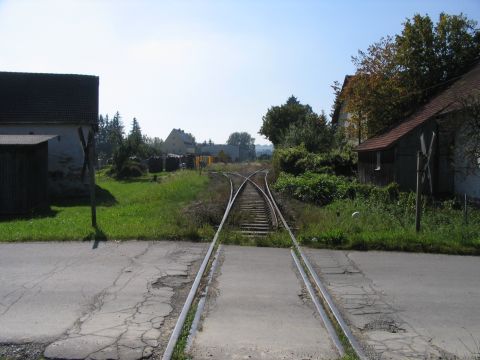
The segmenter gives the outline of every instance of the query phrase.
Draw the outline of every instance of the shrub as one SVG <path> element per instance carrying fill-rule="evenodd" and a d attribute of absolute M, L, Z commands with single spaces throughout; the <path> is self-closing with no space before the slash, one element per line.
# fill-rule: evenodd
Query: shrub
<path fill-rule="evenodd" d="M 393 183 L 385 187 L 378 187 L 366 184 L 360 184 L 355 180 L 351 180 L 347 178 L 329 174 L 308 172 L 296 176 L 286 173 L 281 173 L 274 186 L 275 190 L 285 193 L 299 200 L 314 203 L 320 205 L 325 205 L 337 199 L 350 199 L 361 198 L 370 202 L 384 206 L 395 202 L 399 202 L 400 197 L 400 193 L 398 184 Z"/>
<path fill-rule="evenodd" d="M 353 176 L 355 173 L 357 160 L 356 155 L 353 151 L 349 150 L 339 151 L 341 150 L 333 150 L 327 153 L 316 154 L 308 152 L 304 146 L 302 145 L 295 147 L 275 149 L 273 160 L 274 169 L 277 176 L 282 172 L 297 175 L 307 172 L 329 174 L 333 174 L 343 176 Z"/>
<path fill-rule="evenodd" d="M 119 179 L 135 177 L 138 177 L 143 176 L 146 170 L 144 166 L 138 162 L 134 161 L 126 161 L 128 162 L 124 163 L 120 170 L 121 171 L 118 171 L 116 175 Z"/>

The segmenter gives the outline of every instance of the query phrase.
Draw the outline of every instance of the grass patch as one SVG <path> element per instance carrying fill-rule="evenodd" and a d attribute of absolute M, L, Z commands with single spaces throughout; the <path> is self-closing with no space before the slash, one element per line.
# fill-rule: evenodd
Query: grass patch
<path fill-rule="evenodd" d="M 211 234 L 208 224 L 197 224 L 183 214 L 184 208 L 193 201 L 208 197 L 209 176 L 205 174 L 200 176 L 198 172 L 185 170 L 172 173 L 157 173 L 157 181 L 153 181 L 153 174 L 133 180 L 118 181 L 109 177 L 102 171 L 97 176 L 97 196 L 98 200 L 97 215 L 98 229 L 93 229 L 90 225 L 90 210 L 87 199 L 69 199 L 54 203 L 49 212 L 29 218 L 11 219 L 0 219 L 0 241 L 5 242 L 25 241 L 111 239 L 185 239 L 198 240 Z"/>
<path fill-rule="evenodd" d="M 293 213 L 298 227 L 297 237 L 303 245 L 319 248 L 421 252 L 470 255 L 480 255 L 480 211 L 473 208 L 469 209 L 469 222 L 465 225 L 462 211 L 449 206 L 447 202 L 440 207 L 426 207 L 422 216 L 422 229 L 420 233 L 415 233 L 415 213 L 414 206 L 401 206 L 397 204 L 380 204 L 360 199 L 351 200 L 347 199 L 337 200 L 326 206 L 318 206 L 289 199 L 287 205 Z M 353 212 L 359 212 L 358 216 L 352 217 Z"/>

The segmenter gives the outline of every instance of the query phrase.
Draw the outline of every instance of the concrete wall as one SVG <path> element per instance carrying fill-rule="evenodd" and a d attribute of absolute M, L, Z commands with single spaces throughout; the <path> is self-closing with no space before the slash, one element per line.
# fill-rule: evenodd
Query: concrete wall
<path fill-rule="evenodd" d="M 21 134 L 59 135 L 59 138 L 53 139 L 48 142 L 48 171 L 50 176 L 49 189 L 50 193 L 54 196 L 59 195 L 71 196 L 84 195 L 88 189 L 86 185 L 81 183 L 80 175 L 84 159 L 83 149 L 78 134 L 78 125 L 2 125 L 0 128 L 0 134 Z M 89 127 L 87 126 L 82 126 L 85 138 L 87 140 Z M 88 183 L 88 176 L 85 176 L 85 182 Z"/>

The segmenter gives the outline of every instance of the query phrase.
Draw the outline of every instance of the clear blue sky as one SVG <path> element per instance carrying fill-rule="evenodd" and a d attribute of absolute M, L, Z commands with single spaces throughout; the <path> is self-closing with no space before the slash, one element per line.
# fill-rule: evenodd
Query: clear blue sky
<path fill-rule="evenodd" d="M 144 132 L 164 139 L 173 127 L 193 133 L 199 142 L 210 138 L 217 143 L 225 142 L 231 131 L 248 131 L 261 143 L 268 143 L 257 133 L 261 125 L 262 117 L 270 106 L 281 104 L 292 94 L 318 111 L 324 110 L 329 114 L 333 98 L 330 86 L 335 80 L 342 81 L 345 74 L 352 73 L 351 56 L 383 36 L 398 33 L 405 18 L 427 13 L 435 20 L 441 11 L 453 14 L 463 13 L 476 20 L 480 20 L 480 0 L 469 0 L 325 1 L 245 1 L 92 1 L 0 0 L 0 71 L 15 71 L 93 74 L 100 76 L 100 112 L 112 114 L 119 110 L 128 129 L 134 115 L 139 120 Z"/>

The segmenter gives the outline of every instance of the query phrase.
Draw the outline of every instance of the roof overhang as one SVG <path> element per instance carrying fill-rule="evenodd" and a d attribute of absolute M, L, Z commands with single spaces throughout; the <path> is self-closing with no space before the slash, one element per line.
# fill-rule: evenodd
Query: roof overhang
<path fill-rule="evenodd" d="M 46 142 L 50 140 L 58 137 L 58 135 L 0 135 L 0 146 L 4 145 L 15 146 L 22 146 L 37 145 L 41 143 Z"/>

